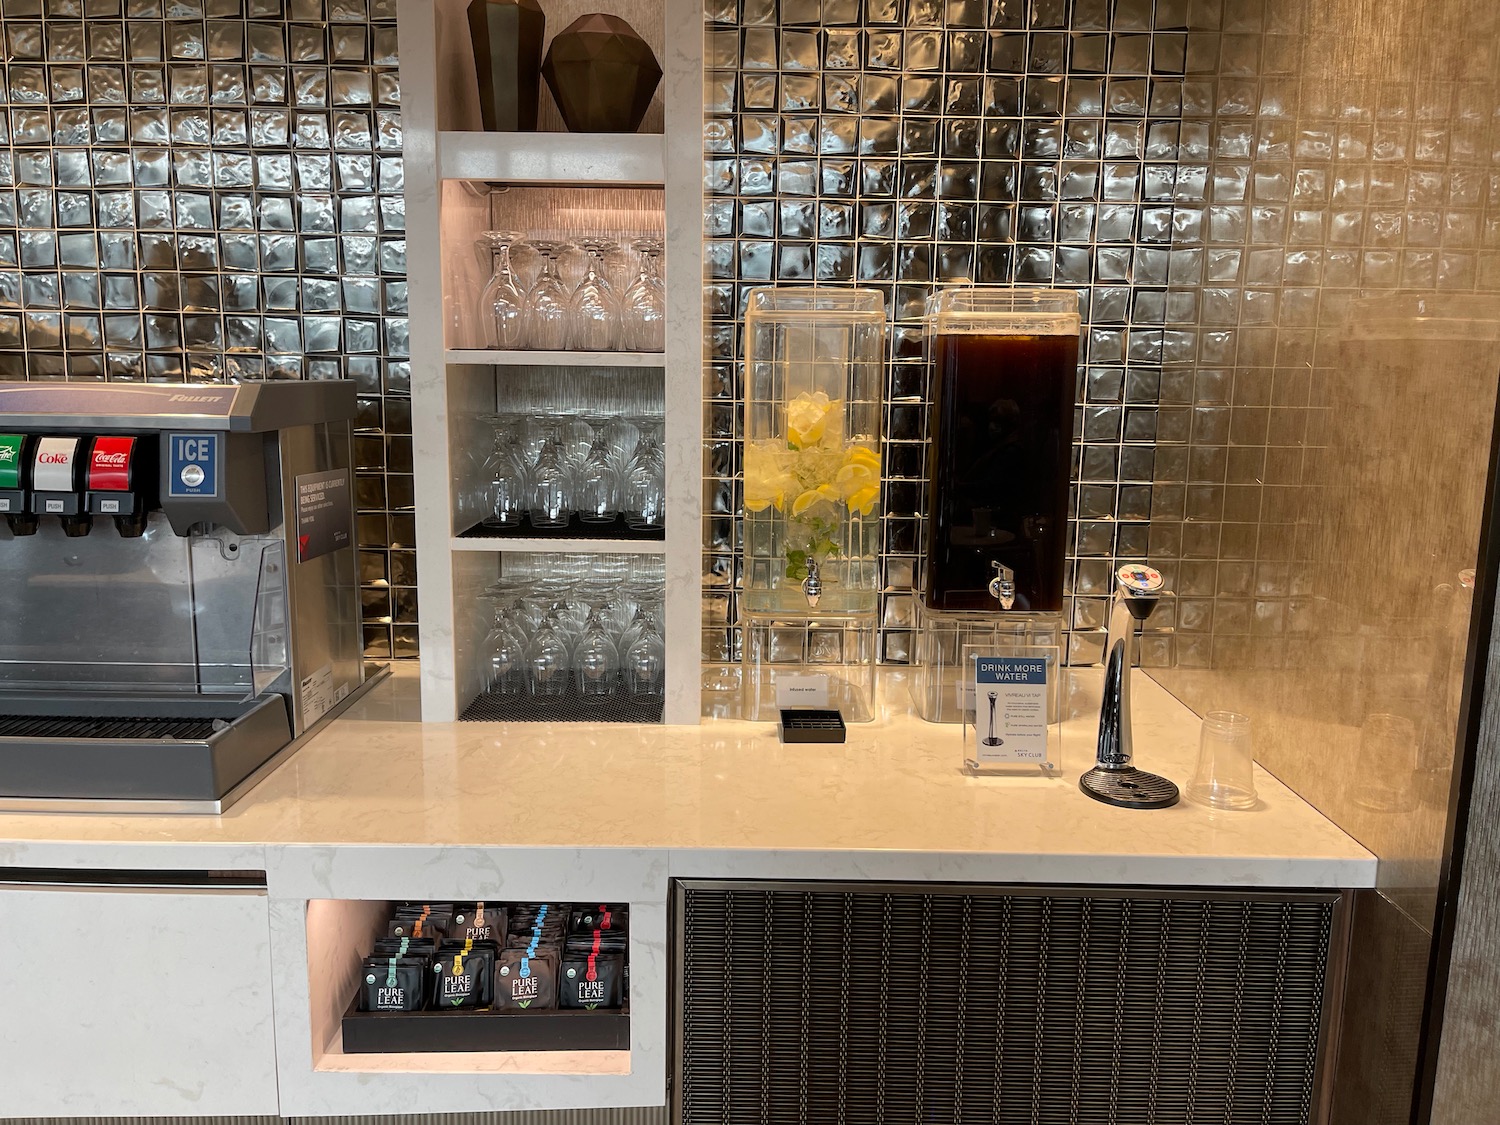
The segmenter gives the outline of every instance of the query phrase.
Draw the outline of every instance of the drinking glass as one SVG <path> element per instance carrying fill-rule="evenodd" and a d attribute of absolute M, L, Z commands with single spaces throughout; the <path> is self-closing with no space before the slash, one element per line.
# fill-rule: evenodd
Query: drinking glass
<path fill-rule="evenodd" d="M 519 696 L 527 693 L 527 635 L 520 625 L 518 609 L 521 592 L 512 585 L 498 583 L 486 594 L 494 607 L 495 623 L 484 642 L 488 660 L 486 691 L 507 696 Z"/>
<path fill-rule="evenodd" d="M 663 250 L 663 241 L 659 238 L 639 238 L 631 244 L 640 256 L 640 273 L 625 292 L 621 314 L 621 344 L 628 351 L 659 352 L 664 350 L 666 307 L 665 287 L 660 274 L 660 260 Z"/>
<path fill-rule="evenodd" d="M 653 612 L 647 611 L 642 615 L 641 630 L 626 650 L 623 658 L 625 690 L 628 695 L 638 700 L 652 700 L 665 698 L 665 646 Z"/>
<path fill-rule="evenodd" d="M 1231 711 L 1210 711 L 1205 716 L 1201 726 L 1199 754 L 1195 775 L 1185 790 L 1189 800 L 1218 809 L 1245 810 L 1255 807 L 1257 799 L 1254 781 L 1250 717 Z"/>
<path fill-rule="evenodd" d="M 485 231 L 479 237 L 475 246 L 490 259 L 492 274 L 481 295 L 479 309 L 489 348 L 516 349 L 522 346 L 523 340 L 526 300 L 512 266 L 510 252 L 512 247 L 523 240 L 523 234 L 515 231 Z"/>
<path fill-rule="evenodd" d="M 619 303 L 604 274 L 604 255 L 618 249 L 618 243 L 608 238 L 588 237 L 579 239 L 574 243 L 588 255 L 585 275 L 569 300 L 568 309 L 569 333 L 567 346 L 572 350 L 605 351 L 617 348 L 617 331 L 619 320 Z"/>
<path fill-rule="evenodd" d="M 561 239 L 534 239 L 527 243 L 543 260 L 542 271 L 526 295 L 525 322 L 526 347 L 535 350 L 561 350 L 567 346 L 569 319 L 569 296 L 558 272 L 558 259 L 572 244 Z"/>
<path fill-rule="evenodd" d="M 1385 813 L 1408 812 L 1414 804 L 1411 789 L 1418 745 L 1416 726 L 1412 719 L 1398 714 L 1378 712 L 1367 715 L 1361 725 L 1359 740 L 1359 770 L 1351 792 L 1352 803 L 1370 812 Z"/>
<path fill-rule="evenodd" d="M 623 508 L 627 525 L 630 529 L 640 531 L 660 529 L 664 527 L 665 492 L 664 487 L 664 455 L 660 445 L 662 424 L 659 420 L 640 420 L 640 438 L 630 458 L 625 475 Z"/>
<path fill-rule="evenodd" d="M 535 702 L 542 704 L 556 703 L 566 695 L 571 681 L 571 661 L 569 648 L 562 635 L 560 616 L 563 606 L 553 601 L 548 606 L 540 623 L 528 644 L 525 655 L 528 693 Z"/>
<path fill-rule="evenodd" d="M 562 420 L 555 415 L 542 421 L 544 440 L 531 474 L 529 515 L 533 529 L 560 529 L 568 526 L 572 516 L 573 483 L 569 465 L 562 448 Z"/>
<path fill-rule="evenodd" d="M 590 524 L 613 524 L 618 517 L 619 505 L 619 485 L 618 476 L 611 462 L 608 429 L 609 418 L 602 416 L 588 416 L 585 420 L 593 431 L 589 449 L 576 474 L 576 506 L 581 521 Z"/>
<path fill-rule="evenodd" d="M 493 448 L 483 467 L 489 483 L 490 513 L 483 518 L 484 527 L 512 529 L 519 527 L 530 500 L 528 470 L 519 441 L 518 433 L 520 419 L 513 415 L 495 415 L 495 432 Z"/>
<path fill-rule="evenodd" d="M 609 588 L 593 585 L 584 591 L 583 596 L 589 607 L 584 629 L 574 651 L 574 666 L 577 674 L 579 694 L 585 703 L 596 704 L 605 702 L 616 694 L 621 666 L 620 654 L 604 622 L 604 612 L 611 599 Z"/>

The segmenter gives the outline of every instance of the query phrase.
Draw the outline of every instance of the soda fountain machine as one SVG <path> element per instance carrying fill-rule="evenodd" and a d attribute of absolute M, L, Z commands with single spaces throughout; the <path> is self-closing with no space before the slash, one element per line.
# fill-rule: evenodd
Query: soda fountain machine
<path fill-rule="evenodd" d="M 345 380 L 226 385 L 0 383 L 0 666 L 0 807 L 86 810 L 220 812 L 241 795 L 293 745 L 349 702 L 365 683 L 355 557 L 352 466 L 353 384 Z"/>

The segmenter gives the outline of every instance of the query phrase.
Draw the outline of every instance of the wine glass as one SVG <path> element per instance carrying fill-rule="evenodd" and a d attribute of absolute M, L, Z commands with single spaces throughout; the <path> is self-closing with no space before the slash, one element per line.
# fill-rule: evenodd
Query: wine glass
<path fill-rule="evenodd" d="M 644 352 L 664 351 L 666 306 L 665 288 L 660 273 L 660 260 L 663 250 L 663 241 L 659 238 L 649 237 L 634 240 L 631 245 L 640 254 L 640 273 L 624 294 L 621 315 L 622 345 L 626 350 Z"/>
<path fill-rule="evenodd" d="M 619 652 L 604 622 L 604 613 L 611 600 L 610 588 L 592 584 L 581 592 L 589 608 L 583 631 L 574 650 L 574 665 L 577 675 L 579 694 L 584 702 L 594 704 L 605 702 L 616 694 L 621 665 Z"/>
<path fill-rule="evenodd" d="M 624 687 L 628 695 L 642 702 L 663 699 L 665 694 L 665 646 L 653 612 L 647 610 L 642 615 L 641 630 L 626 650 L 623 659 Z"/>
<path fill-rule="evenodd" d="M 585 420 L 592 430 L 589 449 L 576 474 L 576 505 L 581 522 L 602 525 L 614 523 L 618 516 L 619 502 L 619 485 L 618 476 L 611 462 L 607 430 L 609 418 L 590 414 Z"/>
<path fill-rule="evenodd" d="M 516 349 L 522 346 L 523 341 L 526 300 L 512 266 L 510 251 L 512 247 L 523 240 L 524 234 L 514 231 L 486 231 L 479 236 L 475 246 L 490 259 L 492 274 L 482 292 L 479 306 L 480 318 L 489 348 Z"/>
<path fill-rule="evenodd" d="M 568 347 L 573 350 L 606 351 L 616 347 L 619 306 L 613 290 L 603 274 L 603 256 L 619 248 L 613 239 L 595 237 L 579 238 L 575 244 L 587 254 L 587 267 L 585 275 L 570 299 L 568 307 L 569 328 Z"/>
<path fill-rule="evenodd" d="M 526 654 L 528 638 L 519 621 L 520 590 L 512 584 L 496 583 L 486 594 L 494 607 L 495 623 L 484 641 L 488 662 L 486 691 L 507 696 L 519 696 L 527 693 L 527 669 Z"/>
<path fill-rule="evenodd" d="M 569 297 L 558 272 L 558 259 L 572 244 L 562 239 L 534 239 L 527 243 L 543 260 L 542 271 L 526 295 L 525 332 L 526 346 L 534 350 L 562 350 L 567 345 L 569 318 Z"/>
<path fill-rule="evenodd" d="M 554 415 L 541 421 L 544 436 L 543 443 L 531 475 L 529 515 L 532 529 L 566 529 L 572 517 L 573 483 L 569 465 L 562 446 L 562 420 Z"/>
<path fill-rule="evenodd" d="M 483 467 L 489 483 L 490 512 L 483 518 L 483 526 L 490 528 L 513 529 L 519 527 L 530 500 L 528 471 L 518 439 L 519 418 L 514 415 L 495 415 L 494 445 Z"/>
<path fill-rule="evenodd" d="M 538 704 L 554 704 L 566 696 L 571 680 L 571 662 L 569 648 L 563 637 L 559 618 L 563 607 L 559 602 L 550 601 L 538 626 L 527 646 L 525 656 L 528 694 Z"/>
<path fill-rule="evenodd" d="M 627 526 L 634 531 L 660 530 L 664 527 L 665 494 L 664 489 L 664 456 L 660 444 L 662 423 L 658 420 L 644 419 L 639 422 L 640 437 L 628 463 L 625 475 L 623 507 Z"/>

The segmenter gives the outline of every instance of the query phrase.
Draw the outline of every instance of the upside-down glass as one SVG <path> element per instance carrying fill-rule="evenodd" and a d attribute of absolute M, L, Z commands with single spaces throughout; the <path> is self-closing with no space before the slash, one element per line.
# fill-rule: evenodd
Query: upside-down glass
<path fill-rule="evenodd" d="M 638 699 L 661 699 L 665 693 L 665 646 L 652 612 L 646 611 L 641 614 L 640 629 L 624 652 L 623 662 L 625 693 Z"/>
<path fill-rule="evenodd" d="M 666 309 L 665 288 L 660 272 L 660 262 L 664 242 L 659 238 L 639 238 L 631 244 L 640 256 L 640 273 L 625 292 L 621 308 L 621 345 L 626 351 L 659 352 L 664 350 Z"/>
<path fill-rule="evenodd" d="M 601 585 L 592 585 L 580 592 L 589 609 L 583 632 L 574 651 L 574 665 L 577 675 L 579 693 L 584 702 L 594 704 L 605 702 L 617 693 L 620 670 L 620 654 L 602 618 L 611 599 L 611 590 Z"/>
<path fill-rule="evenodd" d="M 564 607 L 560 602 L 552 601 L 547 607 L 526 651 L 527 685 L 529 696 L 538 703 L 554 703 L 566 696 L 571 680 L 571 661 L 569 648 L 563 637 L 561 618 Z"/>
<path fill-rule="evenodd" d="M 1195 775 L 1186 788 L 1186 795 L 1192 801 L 1218 809 L 1243 810 L 1254 808 L 1257 800 L 1253 771 L 1253 754 L 1251 738 L 1251 721 L 1248 716 L 1230 711 L 1210 711 L 1204 717 L 1201 728 L 1199 753 Z"/>
<path fill-rule="evenodd" d="M 567 346 L 569 327 L 569 296 L 558 272 L 558 259 L 572 244 L 560 239 L 535 239 L 527 243 L 543 260 L 543 270 L 526 294 L 525 329 L 524 337 L 527 348 L 535 350 L 562 350 Z"/>
<path fill-rule="evenodd" d="M 586 274 L 568 301 L 569 336 L 567 345 L 571 350 L 600 351 L 614 350 L 618 345 L 619 303 L 604 274 L 604 255 L 618 249 L 618 243 L 609 238 L 588 237 L 578 239 L 575 244 L 587 254 Z"/>
<path fill-rule="evenodd" d="M 591 442 L 587 453 L 576 473 L 576 495 L 575 506 L 583 523 L 610 524 L 617 520 L 619 509 L 619 477 L 611 461 L 607 417 L 594 415 L 584 419 L 592 429 Z"/>
<path fill-rule="evenodd" d="M 510 249 L 523 240 L 524 235 L 515 231 L 485 231 L 479 237 L 475 244 L 487 261 L 493 273 L 481 294 L 479 312 L 489 348 L 516 349 L 523 346 L 525 326 L 526 299 L 512 266 Z"/>
<path fill-rule="evenodd" d="M 519 419 L 512 415 L 501 415 L 494 418 L 495 429 L 494 444 L 484 466 L 488 482 L 489 513 L 482 519 L 486 527 L 512 529 L 518 527 L 530 502 L 528 470 L 518 438 Z"/>
<path fill-rule="evenodd" d="M 661 446 L 662 421 L 654 419 L 644 419 L 639 422 L 640 438 L 631 456 L 625 475 L 623 507 L 627 526 L 634 530 L 656 530 L 664 527 L 665 496 L 664 479 L 664 456 Z"/>
<path fill-rule="evenodd" d="M 570 468 L 562 447 L 563 421 L 552 416 L 542 421 L 544 440 L 535 465 L 531 470 L 529 516 L 533 529 L 567 528 L 573 514 L 572 502 L 573 488 Z"/>
<path fill-rule="evenodd" d="M 527 637 L 519 622 L 520 591 L 510 586 L 498 584 L 488 595 L 494 607 L 495 623 L 484 642 L 488 658 L 487 691 L 508 696 L 519 696 L 527 693 Z"/>

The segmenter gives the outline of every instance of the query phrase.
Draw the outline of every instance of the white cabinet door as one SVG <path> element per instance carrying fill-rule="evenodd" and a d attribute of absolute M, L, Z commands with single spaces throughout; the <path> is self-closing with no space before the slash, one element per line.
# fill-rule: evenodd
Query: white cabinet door
<path fill-rule="evenodd" d="M 275 1115 L 278 1111 L 267 898 L 264 889 L 216 886 L 201 888 L 79 885 L 0 882 L 0 1113 L 0 1117 Z"/>

